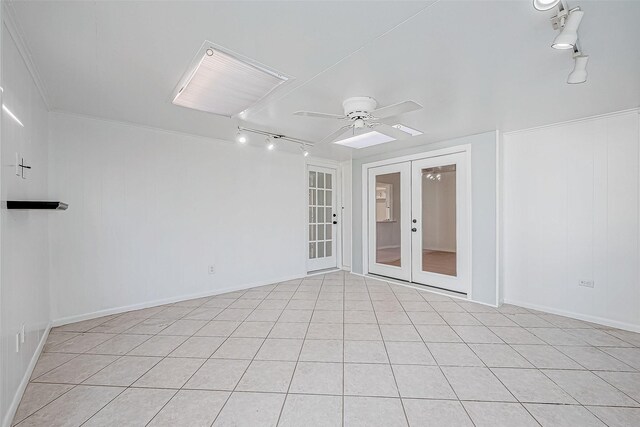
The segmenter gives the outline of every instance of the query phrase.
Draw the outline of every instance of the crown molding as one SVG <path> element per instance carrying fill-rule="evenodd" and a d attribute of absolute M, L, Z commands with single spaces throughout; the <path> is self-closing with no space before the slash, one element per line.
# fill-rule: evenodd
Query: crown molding
<path fill-rule="evenodd" d="M 48 111 L 51 111 L 51 104 L 46 89 L 35 64 L 29 49 L 22 35 L 22 31 L 18 21 L 17 21 L 13 7 L 11 2 L 6 1 L 2 3 L 2 20 L 15 44 L 29 72 Z"/>

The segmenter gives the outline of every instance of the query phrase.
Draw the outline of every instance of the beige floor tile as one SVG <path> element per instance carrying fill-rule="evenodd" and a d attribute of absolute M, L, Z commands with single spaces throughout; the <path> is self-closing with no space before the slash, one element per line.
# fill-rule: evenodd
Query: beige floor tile
<path fill-rule="evenodd" d="M 27 418 L 18 425 L 21 427 L 46 427 L 79 426 L 112 400 L 122 392 L 125 388 L 111 387 L 87 386 L 81 386 L 76 387 Z"/>
<path fill-rule="evenodd" d="M 205 361 L 204 359 L 186 358 L 166 358 L 161 361 L 134 383 L 133 387 L 168 388 L 181 388 L 202 365 Z"/>
<path fill-rule="evenodd" d="M 123 356 L 111 364 L 96 373 L 83 382 L 83 384 L 113 386 L 129 386 L 137 380 L 160 361 L 163 358 L 157 357 L 131 356 Z"/>
<path fill-rule="evenodd" d="M 314 339 L 337 340 L 343 340 L 343 324 L 331 323 L 311 323 L 307 331 L 306 339 Z"/>
<path fill-rule="evenodd" d="M 112 338 L 116 336 L 114 334 L 94 333 L 84 333 L 79 335 L 47 349 L 47 352 L 74 353 L 83 353 Z"/>
<path fill-rule="evenodd" d="M 151 335 L 120 334 L 85 352 L 88 354 L 124 355 L 152 337 Z"/>
<path fill-rule="evenodd" d="M 416 325 L 416 328 L 424 342 L 430 343 L 428 342 L 453 343 L 462 342 L 462 340 L 456 332 L 448 325 Z"/>
<path fill-rule="evenodd" d="M 400 399 L 375 397 L 363 397 L 345 396 L 344 401 L 344 427 L 367 427 L 374 426 L 397 427 L 404 427 L 408 425 L 406 419 Z"/>
<path fill-rule="evenodd" d="M 231 337 L 258 338 L 266 338 L 276 322 L 264 322 L 244 321 L 231 335 Z"/>
<path fill-rule="evenodd" d="M 344 361 L 352 363 L 389 363 L 385 346 L 382 341 L 344 341 Z"/>
<path fill-rule="evenodd" d="M 172 324 L 175 320 L 171 319 L 153 318 L 148 319 L 144 320 L 126 331 L 127 334 L 134 334 L 153 335 L 157 334 Z"/>
<path fill-rule="evenodd" d="M 439 368 L 434 366 L 404 365 L 393 365 L 393 370 L 400 394 L 404 398 L 452 399 L 456 399 L 456 396 Z"/>
<path fill-rule="evenodd" d="M 203 320 L 210 321 L 214 319 L 217 315 L 223 311 L 223 308 L 202 307 L 195 310 L 190 313 L 183 318 L 186 320 Z"/>
<path fill-rule="evenodd" d="M 523 404 L 526 408 L 537 420 L 543 427 L 573 427 L 577 426 L 584 427 L 605 427 L 607 426 L 586 409 L 582 406 L 574 405 L 535 404 L 534 404 Z"/>
<path fill-rule="evenodd" d="M 578 404 L 575 400 L 559 387 L 539 370 L 533 369 L 494 368 L 492 371 L 520 402 L 537 403 Z"/>
<path fill-rule="evenodd" d="M 602 420 L 610 427 L 627 427 L 640 425 L 640 409 L 636 408 L 625 408 L 603 407 L 588 407 L 589 410 Z"/>
<path fill-rule="evenodd" d="M 377 327 L 377 320 L 374 311 L 345 311 L 344 314 L 344 324 L 375 324 Z"/>
<path fill-rule="evenodd" d="M 476 367 L 443 367 L 442 370 L 457 396 L 459 400 L 498 401 L 507 402 L 516 400 L 510 392 L 488 368 Z"/>
<path fill-rule="evenodd" d="M 305 340 L 300 355 L 299 360 L 302 361 L 327 362 L 343 362 L 343 340 Z"/>
<path fill-rule="evenodd" d="M 313 314 L 313 310 L 293 310 L 285 309 L 278 320 L 280 322 L 296 322 L 309 323 Z"/>
<path fill-rule="evenodd" d="M 640 404 L 636 402 L 604 381 L 594 374 L 588 371 L 552 370 L 545 370 L 544 373 L 553 381 L 581 404 L 586 405 L 627 406 L 640 406 Z"/>
<path fill-rule="evenodd" d="M 463 402 L 463 405 L 470 416 L 476 427 L 512 427 L 516 426 L 521 427 L 538 427 L 538 423 L 534 419 L 521 404 L 517 403 L 481 402 Z"/>
<path fill-rule="evenodd" d="M 381 335 L 379 326 L 376 324 L 350 324 L 344 323 L 344 340 L 382 340 L 382 335 Z"/>
<path fill-rule="evenodd" d="M 280 322 L 280 321 L 275 324 L 268 337 L 269 338 L 279 338 L 300 339 L 304 338 L 307 331 L 309 325 L 308 323 L 286 322 Z"/>
<path fill-rule="evenodd" d="M 640 371 L 640 348 L 608 348 L 604 347 L 600 349 L 605 352 L 632 367 Z"/>
<path fill-rule="evenodd" d="M 84 424 L 84 426 L 91 427 L 97 427 L 112 426 L 117 427 L 146 425 L 175 394 L 175 390 L 157 389 L 141 389 L 129 388 L 119 395 Z"/>
<path fill-rule="evenodd" d="M 339 363 L 303 362 L 299 362 L 296 367 L 290 389 L 290 393 L 323 394 L 341 395 L 343 390 L 343 365 Z"/>
<path fill-rule="evenodd" d="M 399 397 L 398 391 L 390 365 L 376 364 L 344 364 L 344 395 L 366 396 Z"/>
<path fill-rule="evenodd" d="M 596 372 L 596 374 L 607 382 L 637 401 L 640 402 L 640 373 L 618 372 Z"/>
<path fill-rule="evenodd" d="M 210 357 L 219 347 L 225 339 L 224 337 L 191 336 L 168 356 L 173 357 L 183 357 L 206 358 Z"/>
<path fill-rule="evenodd" d="M 551 346 L 545 345 L 513 345 L 512 347 L 536 367 L 540 369 L 584 369 L 583 367 Z"/>
<path fill-rule="evenodd" d="M 204 320 L 192 320 L 180 319 L 175 322 L 160 332 L 159 335 L 179 335 L 190 336 L 196 333 L 200 329 L 205 326 L 208 322 Z"/>
<path fill-rule="evenodd" d="M 262 346 L 256 355 L 255 360 L 296 361 L 297 361 L 304 341 L 300 339 L 272 339 L 268 338 L 264 342 Z"/>
<path fill-rule="evenodd" d="M 380 325 L 380 330 L 383 337 L 384 341 L 422 341 L 422 340 L 416 329 L 413 325 Z"/>
<path fill-rule="evenodd" d="M 227 400 L 230 394 L 230 392 L 198 390 L 180 390 L 162 409 L 152 420 L 148 425 L 150 427 L 173 427 L 177 426 L 202 427 L 209 427 L 213 422 Z"/>
<path fill-rule="evenodd" d="M 520 327 L 501 327 L 490 327 L 491 331 L 493 332 L 505 342 L 508 344 L 524 344 L 522 345 L 530 344 L 543 345 L 546 343 L 525 329 Z"/>
<path fill-rule="evenodd" d="M 47 372 L 61 365 L 78 356 L 77 354 L 59 353 L 42 353 L 39 358 L 33 371 L 31 376 L 31 380 L 35 379 Z"/>
<path fill-rule="evenodd" d="M 166 356 L 183 343 L 188 338 L 185 336 L 154 336 L 129 352 L 128 355 L 141 356 L 156 356 L 161 357 Z"/>
<path fill-rule="evenodd" d="M 251 362 L 248 360 L 208 359 L 184 386 L 184 388 L 191 389 L 222 390 L 232 391 L 238 383 Z"/>
<path fill-rule="evenodd" d="M 341 324 L 344 322 L 343 313 L 342 311 L 332 310 L 314 310 L 311 320 L 311 323 L 334 323 Z"/>
<path fill-rule="evenodd" d="M 469 346 L 476 355 L 489 367 L 522 368 L 532 368 L 535 367 L 510 346 L 505 344 L 469 344 Z"/>
<path fill-rule="evenodd" d="M 240 326 L 241 322 L 237 321 L 226 321 L 214 320 L 209 322 L 194 334 L 196 336 L 214 336 L 227 337 L 231 335 L 235 329 L 236 329 Z"/>
<path fill-rule="evenodd" d="M 501 339 L 485 326 L 452 326 L 452 328 L 461 338 L 464 342 L 469 343 L 484 343 L 497 344 L 504 343 Z"/>
<path fill-rule="evenodd" d="M 342 396 L 302 395 L 289 394 L 286 399 L 279 422 L 278 427 L 298 427 L 303 426 L 326 427 L 342 427 Z"/>
<path fill-rule="evenodd" d="M 89 377 L 116 360 L 117 356 L 103 355 L 79 355 L 79 356 L 39 377 L 34 381 L 41 382 L 71 384 L 80 384 Z"/>
<path fill-rule="evenodd" d="M 436 363 L 434 359 L 424 343 L 422 342 L 386 342 L 385 344 L 389 359 L 391 364 L 406 364 L 429 365 L 435 365 Z"/>
<path fill-rule="evenodd" d="M 13 420 L 13 424 L 16 424 L 68 391 L 73 388 L 73 385 L 38 383 L 29 383 L 26 388 L 19 406 L 16 412 Z"/>
<path fill-rule="evenodd" d="M 281 314 L 283 310 L 281 309 L 272 310 L 264 309 L 256 309 L 249 315 L 245 321 L 250 322 L 273 322 L 277 321 Z"/>
<path fill-rule="evenodd" d="M 259 338 L 235 338 L 231 337 L 226 340 L 214 353 L 211 357 L 214 358 L 237 359 L 253 359 L 265 339 Z"/>
<path fill-rule="evenodd" d="M 417 426 L 450 427 L 472 427 L 473 425 L 465 410 L 460 402 L 451 400 L 439 400 L 407 399 L 402 400 L 410 426 Z"/>
<path fill-rule="evenodd" d="M 427 346 L 438 364 L 442 366 L 484 366 L 483 362 L 478 358 L 468 346 L 467 344 L 461 343 L 427 343 Z"/>
<path fill-rule="evenodd" d="M 296 364 L 295 362 L 272 361 L 253 361 L 244 374 L 236 388 L 237 391 L 274 392 L 286 393 L 289 387 Z"/>
<path fill-rule="evenodd" d="M 636 370 L 632 367 L 624 363 L 595 347 L 585 346 L 556 346 L 555 348 L 578 363 L 585 368 L 590 370 L 605 371 L 628 371 L 632 372 Z"/>
<path fill-rule="evenodd" d="M 286 394 L 261 393 L 235 392 L 230 397 L 213 425 L 215 427 L 231 426 L 236 427 L 250 427 L 275 426 L 285 399 Z"/>

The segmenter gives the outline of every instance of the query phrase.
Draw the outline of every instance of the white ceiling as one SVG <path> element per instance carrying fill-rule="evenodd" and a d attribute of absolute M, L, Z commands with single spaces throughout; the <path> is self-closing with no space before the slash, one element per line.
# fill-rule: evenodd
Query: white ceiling
<path fill-rule="evenodd" d="M 382 106 L 411 98 L 426 108 L 403 116 L 402 123 L 425 132 L 422 136 L 356 151 L 330 144 L 313 148 L 313 155 L 343 159 L 497 129 L 509 131 L 640 106 L 640 1 L 570 1 L 571 6 L 580 5 L 586 13 L 579 31 L 583 49 L 590 57 L 588 83 L 568 86 L 566 79 L 573 66 L 570 53 L 549 48 L 555 35 L 549 23 L 550 12 L 534 11 L 530 0 L 494 1 L 441 0 L 437 1 L 257 1 L 72 2 L 62 1 L 13 1 L 13 12 L 42 81 L 51 109 L 129 122 L 205 136 L 233 140 L 238 123 L 317 142 L 340 125 L 336 122 L 291 115 L 300 109 L 341 113 L 341 101 L 348 96 L 374 96 Z M 275 94 L 266 105 L 248 114 L 244 122 L 171 105 L 170 95 L 195 54 L 205 39 L 295 77 L 295 82 Z"/>

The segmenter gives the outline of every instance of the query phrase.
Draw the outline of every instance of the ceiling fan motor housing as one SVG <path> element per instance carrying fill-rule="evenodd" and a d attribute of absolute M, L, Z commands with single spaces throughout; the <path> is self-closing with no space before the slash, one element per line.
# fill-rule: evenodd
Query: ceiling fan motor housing
<path fill-rule="evenodd" d="M 377 105 L 377 101 L 373 98 L 369 97 L 352 97 L 343 101 L 344 114 L 348 117 L 353 120 L 362 119 L 367 119 L 371 117 L 370 112 L 376 109 Z"/>

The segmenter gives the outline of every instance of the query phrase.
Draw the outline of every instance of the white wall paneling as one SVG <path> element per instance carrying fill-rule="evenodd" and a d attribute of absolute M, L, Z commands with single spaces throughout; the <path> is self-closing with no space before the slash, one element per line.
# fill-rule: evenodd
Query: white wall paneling
<path fill-rule="evenodd" d="M 50 319 L 48 279 L 49 265 L 48 221 L 51 216 L 64 215 L 64 212 L 30 211 L 10 211 L 3 207 L 0 211 L 1 250 L 2 254 L 0 281 L 0 412 L 3 426 L 9 426 L 39 352 L 40 344 L 46 337 Z M 6 15 L 2 21 L 1 33 L 2 63 L 1 84 L 4 90 L 1 95 L 3 103 L 17 116 L 24 126 L 18 124 L 4 112 L 2 115 L 1 138 L 1 201 L 26 199 L 35 200 L 48 199 L 48 115 L 46 106 L 36 85 L 24 56 L 20 39 Z M 27 180 L 15 175 L 15 158 L 17 152 L 32 169 L 26 171 Z M 24 324 L 25 338 L 16 352 L 16 336 Z"/>
<path fill-rule="evenodd" d="M 639 123 L 637 110 L 593 118 L 535 129 L 505 134 L 503 148 L 504 175 L 503 252 L 504 295 L 507 302 L 593 321 L 627 329 L 640 331 L 639 219 Z M 594 281 L 594 288 L 579 286 L 581 280 Z"/>
<path fill-rule="evenodd" d="M 64 114 L 51 113 L 51 195 L 69 201 L 70 209 L 52 219 L 51 276 L 53 318 L 69 321 L 88 315 L 121 309 L 154 301 L 163 301 L 195 295 L 210 294 L 241 286 L 258 285 L 305 275 L 305 206 L 302 195 L 306 194 L 305 162 L 300 154 L 269 152 L 264 149 L 146 128 Z M 208 274 L 208 265 L 215 266 L 215 274 Z"/>

